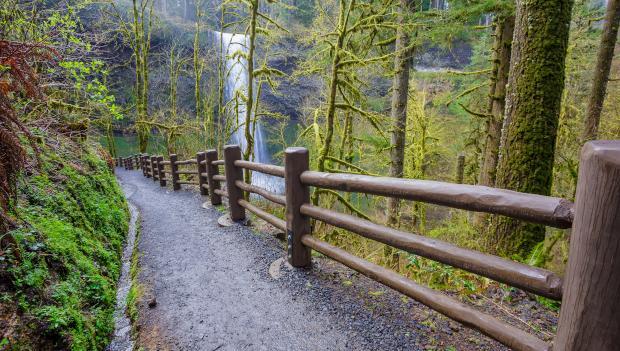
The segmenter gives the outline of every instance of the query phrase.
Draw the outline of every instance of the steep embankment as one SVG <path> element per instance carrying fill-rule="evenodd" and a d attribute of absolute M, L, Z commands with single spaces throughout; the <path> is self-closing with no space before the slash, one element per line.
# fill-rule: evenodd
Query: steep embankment
<path fill-rule="evenodd" d="M 12 214 L 19 226 L 7 235 L 14 238 L 14 244 L 0 249 L 0 350 L 87 350 L 104 349 L 114 329 L 115 286 L 120 273 L 120 262 L 123 241 L 127 231 L 129 217 L 126 202 L 101 149 L 82 142 L 78 143 L 56 136 L 53 141 L 48 138 L 40 153 L 40 167 L 31 166 L 19 182 L 16 206 Z"/>

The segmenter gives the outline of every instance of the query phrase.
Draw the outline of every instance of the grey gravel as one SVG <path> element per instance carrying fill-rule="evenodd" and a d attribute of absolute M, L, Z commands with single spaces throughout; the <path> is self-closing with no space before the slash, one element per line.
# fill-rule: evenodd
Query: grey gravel
<path fill-rule="evenodd" d="M 283 264 L 276 280 L 269 273 L 270 264 L 285 255 L 282 244 L 272 236 L 258 233 L 237 224 L 227 228 L 218 227 L 217 218 L 223 214 L 212 207 L 203 208 L 202 204 L 209 199 L 191 190 L 172 191 L 142 176 L 141 172 L 117 169 L 117 176 L 131 203 L 140 210 L 141 236 L 138 244 L 140 269 L 139 279 L 144 295 L 139 311 L 139 345 L 150 350 L 421 350 L 426 341 L 429 328 L 407 317 L 411 308 L 420 308 L 414 303 L 401 301 L 400 296 L 383 287 L 385 294 L 376 301 L 364 294 L 370 289 L 383 289 L 378 283 L 365 282 L 361 289 L 342 284 L 342 278 L 362 282 L 354 272 L 323 259 L 316 259 L 313 269 L 292 269 Z M 151 309 L 146 306 L 149 299 L 156 299 L 158 305 Z"/>

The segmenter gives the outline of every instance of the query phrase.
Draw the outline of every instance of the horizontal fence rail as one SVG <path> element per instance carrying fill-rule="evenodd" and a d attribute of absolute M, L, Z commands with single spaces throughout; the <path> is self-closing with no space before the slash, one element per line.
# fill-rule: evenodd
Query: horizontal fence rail
<path fill-rule="evenodd" d="M 284 155 L 284 167 L 242 160 L 239 146 L 229 145 L 224 148 L 224 159 L 219 159 L 216 150 L 196 153 L 196 159 L 181 161 L 173 153 L 166 162 L 163 157 L 142 154 L 116 159 L 116 165 L 128 169 L 141 168 L 144 176 L 159 180 L 161 187 L 171 182 L 175 191 L 183 184 L 198 185 L 202 195 L 210 195 L 212 205 L 220 205 L 226 197 L 232 221 L 243 221 L 248 211 L 286 233 L 288 262 L 296 268 L 311 265 L 311 250 L 315 250 L 332 259 L 415 300 L 516 350 L 525 351 L 551 350 L 552 345 L 530 334 L 471 307 L 443 293 L 421 285 L 393 271 L 353 255 L 342 249 L 313 237 L 311 220 L 319 221 L 395 248 L 480 275 L 538 295 L 563 302 L 557 336 L 553 343 L 554 350 L 576 351 L 585 349 L 613 351 L 620 343 L 620 260 L 614 259 L 620 256 L 620 141 L 598 141 L 585 144 L 582 152 L 576 204 L 564 199 L 480 186 L 354 174 L 309 171 L 309 151 L 303 148 L 288 148 Z M 553 272 L 386 226 L 369 220 L 310 204 L 310 187 L 412 200 L 460 209 L 501 215 L 558 228 L 572 228 L 570 255 L 565 280 Z M 283 195 L 243 181 L 245 172 L 258 172 L 285 179 L 285 191 Z M 285 208 L 285 219 L 281 219 L 250 201 L 250 194 L 255 194 L 274 204 Z M 189 175 L 190 180 L 180 179 L 180 175 Z M 196 167 L 181 170 L 180 166 Z"/>
<path fill-rule="evenodd" d="M 560 300 L 562 296 L 562 279 L 553 272 L 471 250 L 465 249 L 442 241 L 398 230 L 353 216 L 307 204 L 301 206 L 301 213 L 310 217 L 340 228 L 345 229 L 363 236 L 420 256 L 424 257 L 478 274 L 552 299 Z"/>
<path fill-rule="evenodd" d="M 276 194 L 269 191 L 265 189 L 239 181 L 234 184 L 244 191 L 257 194 L 270 201 L 277 204 L 284 206 L 286 205 L 286 200 L 285 196 Z"/>
<path fill-rule="evenodd" d="M 284 167 L 264 164 L 240 160 L 234 162 L 235 166 L 271 175 L 283 178 L 285 177 Z"/>
<path fill-rule="evenodd" d="M 301 180 L 303 184 L 322 188 L 392 197 L 429 203 L 467 210 L 493 213 L 560 228 L 570 228 L 573 216 L 573 204 L 567 200 L 539 195 L 521 193 L 513 191 L 482 186 L 456 184 L 434 181 L 379 177 L 351 174 L 339 174 L 310 171 L 301 174 Z"/>
<path fill-rule="evenodd" d="M 239 204 L 243 207 L 256 215 L 260 218 L 271 224 L 275 227 L 283 231 L 286 231 L 286 221 L 283 220 L 265 211 L 245 200 L 239 200 Z"/>
<path fill-rule="evenodd" d="M 357 257 L 345 251 L 308 235 L 301 238 L 303 243 L 313 249 L 357 271 L 374 280 L 382 283 L 447 316 L 468 326 L 472 327 L 510 347 L 519 350 L 535 351 L 550 350 L 550 345 L 532 335 L 511 326 L 493 317 L 489 316 L 432 289 L 420 285 L 392 271 Z"/>

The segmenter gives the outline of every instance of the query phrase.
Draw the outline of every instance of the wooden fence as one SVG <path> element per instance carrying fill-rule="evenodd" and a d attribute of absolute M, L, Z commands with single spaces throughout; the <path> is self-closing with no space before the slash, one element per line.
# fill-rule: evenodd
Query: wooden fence
<path fill-rule="evenodd" d="M 287 233 L 287 260 L 295 267 L 305 267 L 311 265 L 311 250 L 315 250 L 357 271 L 418 301 L 450 318 L 481 332 L 516 350 L 564 350 L 568 351 L 587 350 L 607 351 L 618 350 L 620 343 L 620 141 L 594 141 L 586 144 L 582 151 L 575 205 L 564 199 L 472 185 L 338 173 L 309 171 L 309 152 L 303 148 L 288 148 L 285 152 L 284 167 L 244 161 L 239 146 L 231 145 L 224 147 L 224 160 L 219 160 L 215 150 L 197 153 L 196 159 L 180 161 L 172 154 L 167 162 L 160 156 L 137 155 L 117 160 L 117 164 L 127 169 L 142 168 L 143 174 L 165 186 L 169 180 L 174 190 L 179 190 L 182 183 L 199 186 L 202 195 L 211 194 L 210 199 L 213 205 L 221 204 L 223 197 L 227 198 L 232 221 L 244 220 L 247 210 Z M 572 228 L 569 259 L 565 279 L 550 271 L 456 246 L 449 243 L 392 228 L 347 214 L 310 204 L 310 187 L 368 194 L 418 201 L 466 210 L 498 214 L 558 228 Z M 393 247 L 486 277 L 562 303 L 557 335 L 551 344 L 437 291 L 421 285 L 383 267 L 364 260 L 312 236 L 311 220 L 317 220 Z M 244 182 L 243 173 L 249 171 L 267 174 L 285 179 L 285 196 Z M 245 193 L 256 194 L 285 209 L 285 219 L 278 218 L 248 201 Z M 191 176 L 194 180 L 181 180 L 181 176 Z M 220 174 L 220 166 L 224 166 L 224 175 Z"/>

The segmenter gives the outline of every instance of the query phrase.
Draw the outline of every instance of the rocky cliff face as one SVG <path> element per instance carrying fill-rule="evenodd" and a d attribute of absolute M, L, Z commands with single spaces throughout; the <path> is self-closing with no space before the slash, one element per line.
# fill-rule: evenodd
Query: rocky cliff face
<path fill-rule="evenodd" d="M 443 48 L 435 46 L 425 45 L 419 49 L 414 59 L 414 66 L 419 68 L 426 69 L 446 68 L 461 69 L 470 64 L 473 52 L 470 44 L 463 41 L 456 41 L 448 48 Z"/>
<path fill-rule="evenodd" d="M 291 77 L 300 61 L 304 59 L 306 48 L 296 41 L 287 38 L 277 47 L 275 53 L 269 61 L 269 65 L 273 68 L 280 70 L 287 75 L 277 80 L 279 85 L 276 94 L 265 86 L 261 95 L 261 103 L 266 104 L 268 109 L 273 112 L 279 113 L 285 116 L 289 116 L 291 120 L 296 120 L 301 116 L 303 104 L 306 99 L 320 95 L 321 82 L 318 77 Z"/>
<path fill-rule="evenodd" d="M 292 78 L 291 76 L 300 61 L 304 59 L 307 48 L 292 39 L 288 38 L 280 43 L 276 49 L 274 54 L 270 55 L 269 65 L 286 73 L 285 77 L 278 79 L 279 85 L 277 94 L 264 87 L 261 97 L 261 103 L 266 105 L 269 110 L 288 116 L 294 121 L 302 115 L 302 108 L 306 99 L 320 97 L 321 82 L 319 77 L 304 77 Z M 471 63 L 472 49 L 468 43 L 461 41 L 453 43 L 450 49 L 433 46 L 423 46 L 414 59 L 415 68 L 422 70 L 443 69 L 448 68 L 461 69 Z M 386 98 L 391 87 L 391 80 L 385 77 L 372 77 L 372 82 L 364 91 L 369 97 L 378 99 Z M 385 109 L 390 104 L 384 104 Z"/>

